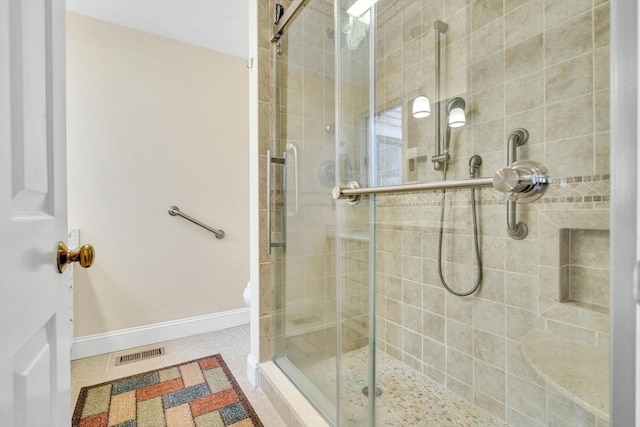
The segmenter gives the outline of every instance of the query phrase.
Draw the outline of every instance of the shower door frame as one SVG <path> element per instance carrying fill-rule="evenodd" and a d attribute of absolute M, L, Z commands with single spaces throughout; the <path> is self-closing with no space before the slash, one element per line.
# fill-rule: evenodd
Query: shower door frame
<path fill-rule="evenodd" d="M 610 378 L 611 382 L 610 413 L 612 426 L 640 426 L 640 338 L 637 334 L 640 329 L 640 306 L 636 305 L 632 290 L 634 264 L 640 257 L 640 237 L 638 233 L 640 222 L 638 206 L 639 195 L 638 150 L 638 112 L 640 108 L 638 97 L 638 48 L 640 44 L 638 37 L 639 8 L 636 1 L 611 0 L 611 57 L 610 61 L 611 79 L 611 145 L 610 149 L 611 193 L 610 219 L 611 239 L 611 333 Z"/>

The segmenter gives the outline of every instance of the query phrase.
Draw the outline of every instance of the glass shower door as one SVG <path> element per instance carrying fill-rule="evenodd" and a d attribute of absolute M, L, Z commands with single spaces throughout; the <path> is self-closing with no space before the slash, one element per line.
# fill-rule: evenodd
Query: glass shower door
<path fill-rule="evenodd" d="M 328 420 L 336 421 L 337 385 L 336 361 L 337 337 L 334 244 L 333 238 L 335 205 L 330 195 L 336 172 L 334 141 L 335 127 L 334 123 L 333 50 L 333 2 L 320 0 L 308 4 L 294 19 L 274 45 L 274 100 L 275 116 L 274 143 L 271 151 L 272 229 L 275 296 L 274 351 L 275 361 Z"/>
<path fill-rule="evenodd" d="M 339 341 L 337 350 L 338 364 L 338 426 L 374 426 L 376 421 L 374 412 L 377 393 L 375 370 L 375 314 L 376 224 L 375 197 L 362 200 L 357 206 L 341 202 L 336 204 L 335 220 L 336 276 L 336 289 L 338 300 Z M 373 129 L 377 127 L 377 119 L 372 119 L 372 78 L 374 70 L 371 66 L 374 56 L 371 29 L 375 28 L 375 16 L 366 11 L 358 17 L 346 12 L 354 5 L 354 1 L 336 0 L 336 35 L 336 92 L 337 118 L 335 139 L 337 172 L 336 185 L 344 187 L 354 180 L 364 187 L 377 186 L 379 178 L 372 167 L 381 152 L 371 149 L 374 140 Z M 390 134 L 388 139 L 380 137 L 390 144 L 384 147 L 385 155 L 393 156 L 396 142 Z M 393 180 L 391 167 L 383 179 Z"/>

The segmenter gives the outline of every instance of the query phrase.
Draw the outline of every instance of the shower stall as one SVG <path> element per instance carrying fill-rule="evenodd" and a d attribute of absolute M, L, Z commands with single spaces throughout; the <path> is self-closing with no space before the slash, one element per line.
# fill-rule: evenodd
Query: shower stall
<path fill-rule="evenodd" d="M 271 66 L 260 82 L 261 102 L 269 106 L 260 130 L 266 185 L 264 232 L 273 293 L 261 296 L 262 348 L 332 426 L 608 426 L 609 417 L 609 1 L 477 0 L 297 0 L 261 3 L 261 27 L 274 22 L 272 33 L 260 33 L 263 63 Z"/>

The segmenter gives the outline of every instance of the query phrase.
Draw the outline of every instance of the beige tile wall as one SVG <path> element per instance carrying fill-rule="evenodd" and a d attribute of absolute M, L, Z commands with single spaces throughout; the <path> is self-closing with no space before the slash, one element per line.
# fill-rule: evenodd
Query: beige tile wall
<path fill-rule="evenodd" d="M 505 208 L 491 190 L 478 191 L 483 280 L 481 291 L 466 299 L 446 293 L 438 276 L 438 236 L 441 195 L 410 194 L 378 197 L 377 204 L 378 223 L 376 241 L 378 344 L 383 350 L 512 425 L 556 425 L 559 418 L 568 423 L 584 418 L 595 424 L 597 418 L 577 405 L 548 405 L 552 397 L 562 393 L 547 384 L 524 362 L 519 343 L 531 328 L 545 329 L 594 344 L 608 342 L 606 331 L 607 316 L 597 309 L 605 306 L 608 293 L 608 233 L 599 225 L 608 208 L 608 118 L 609 2 L 582 1 L 504 1 L 498 0 L 401 2 L 380 0 L 377 34 L 377 104 L 380 111 L 398 103 L 409 109 L 413 98 L 420 94 L 428 95 L 434 108 L 434 35 L 431 27 L 437 18 L 450 24 L 443 40 L 442 100 L 461 95 L 467 102 L 467 127 L 453 131 L 450 180 L 468 178 L 468 159 L 473 153 L 482 155 L 481 176 L 490 176 L 505 163 L 507 135 L 517 126 L 529 129 L 530 141 L 518 150 L 518 157 L 539 160 L 556 176 L 569 177 L 567 186 L 554 185 L 544 198 L 532 205 L 518 205 L 518 217 L 529 226 L 529 237 L 519 242 L 506 237 Z M 472 288 L 476 276 L 469 194 L 469 190 L 448 192 L 444 223 L 443 268 L 446 281 L 458 291 Z M 423 124 L 408 116 L 405 124 L 412 130 L 405 147 L 418 147 L 417 153 L 432 155 L 434 113 Z M 539 214 L 550 210 L 564 212 L 568 217 L 592 210 L 594 215 L 585 217 L 585 232 L 570 224 L 538 227 Z M 406 181 L 442 180 L 441 173 L 433 170 L 430 158 L 418 155 L 416 173 L 405 175 Z M 555 307 L 565 298 L 596 304 L 597 311 L 578 316 Z"/>

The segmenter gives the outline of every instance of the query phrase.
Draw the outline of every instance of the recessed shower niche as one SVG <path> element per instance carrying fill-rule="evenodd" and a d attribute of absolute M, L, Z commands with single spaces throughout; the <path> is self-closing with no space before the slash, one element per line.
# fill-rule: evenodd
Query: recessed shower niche
<path fill-rule="evenodd" d="M 609 230 L 582 229 L 560 229 L 560 298 L 562 302 L 573 302 L 596 311 L 608 312 L 609 304 Z"/>
<path fill-rule="evenodd" d="M 591 210 L 541 210 L 539 217 L 540 247 L 539 259 L 540 279 L 539 312 L 543 315 L 559 304 L 564 305 L 578 306 L 602 313 L 608 313 L 609 299 L 609 218 L 607 210 L 595 209 Z"/>

